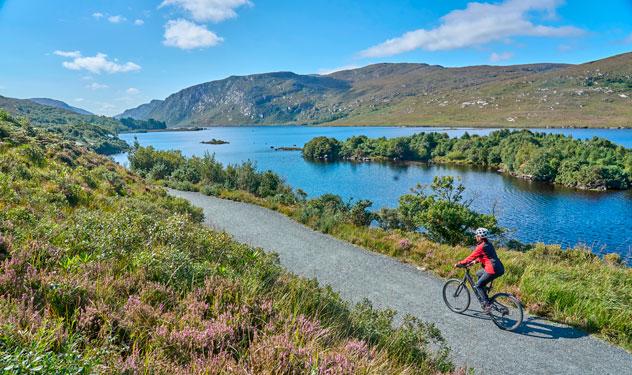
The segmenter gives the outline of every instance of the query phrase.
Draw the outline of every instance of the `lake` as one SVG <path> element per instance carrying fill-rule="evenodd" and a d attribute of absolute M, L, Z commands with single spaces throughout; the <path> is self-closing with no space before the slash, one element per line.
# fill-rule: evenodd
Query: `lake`
<path fill-rule="evenodd" d="M 459 136 L 465 133 L 485 135 L 496 129 L 389 127 L 319 127 L 279 126 L 275 127 L 216 127 L 194 132 L 167 132 L 124 134 L 119 136 L 130 144 L 136 139 L 144 146 L 151 145 L 160 150 L 179 149 L 187 156 L 200 155 L 207 151 L 215 154 L 217 159 L 224 163 L 240 163 L 247 160 L 255 161 L 259 170 L 269 169 L 283 176 L 291 186 L 303 189 L 311 198 L 326 193 L 335 193 L 346 199 L 368 199 L 374 202 L 374 209 L 397 206 L 398 198 L 419 183 L 429 184 L 436 175 L 450 175 L 460 178 L 466 189 L 465 196 L 473 199 L 473 209 L 482 212 L 494 212 L 502 225 L 510 230 L 510 236 L 524 242 L 558 243 L 566 247 L 582 243 L 590 246 L 596 251 L 617 252 L 628 257 L 632 250 L 632 191 L 616 192 L 583 192 L 519 179 L 486 170 L 464 167 L 438 165 L 340 162 L 334 163 L 317 163 L 304 160 L 299 151 L 276 151 L 270 147 L 293 146 L 301 147 L 315 136 L 328 136 L 343 140 L 354 135 L 366 135 L 370 137 L 396 137 L 431 131 L 444 132 L 452 136 Z M 632 129 L 543 129 L 538 131 L 565 134 L 584 139 L 597 136 L 609 139 L 628 148 L 632 148 Z M 230 144 L 208 145 L 199 143 L 214 138 L 225 140 Z M 121 154 L 114 157 L 117 162 L 127 165 L 127 154 Z"/>

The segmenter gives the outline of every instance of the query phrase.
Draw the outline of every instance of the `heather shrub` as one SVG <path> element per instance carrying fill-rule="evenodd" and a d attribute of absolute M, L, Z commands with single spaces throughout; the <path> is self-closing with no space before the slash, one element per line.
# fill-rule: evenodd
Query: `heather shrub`
<path fill-rule="evenodd" d="M 182 200 L 167 196 L 165 192 L 107 160 L 39 129 L 27 129 L 8 117 L 0 122 L 3 130 L 0 151 L 0 229 L 5 237 L 0 268 L 0 361 L 5 373 L 296 373 L 312 372 L 331 373 L 399 373 L 403 371 L 422 373 L 442 371 L 429 347 L 407 348 L 422 343 L 421 338 L 398 340 L 396 345 L 388 345 L 392 337 L 410 337 L 396 326 L 374 333 L 363 342 L 363 321 L 372 319 L 373 312 L 351 312 L 349 307 L 332 289 L 320 287 L 316 281 L 299 278 L 284 271 L 276 256 L 234 241 L 230 236 L 202 227 L 203 213 Z M 198 176 L 206 183 L 227 183 L 277 198 L 291 192 L 273 175 L 256 172 L 253 166 L 218 169 L 211 158 L 197 159 L 182 167 L 183 157 L 177 153 L 159 152 L 159 163 L 153 163 L 155 149 L 138 153 L 138 165 L 149 168 L 144 174 L 164 173 L 171 168 L 179 176 Z M 25 146 L 47 144 L 45 158 L 37 163 L 39 156 Z M 414 364 L 399 352 L 425 351 Z"/>
<path fill-rule="evenodd" d="M 397 246 L 400 251 L 407 251 L 411 249 L 413 244 L 412 243 L 410 240 L 406 239 L 402 239 L 398 242 Z"/>

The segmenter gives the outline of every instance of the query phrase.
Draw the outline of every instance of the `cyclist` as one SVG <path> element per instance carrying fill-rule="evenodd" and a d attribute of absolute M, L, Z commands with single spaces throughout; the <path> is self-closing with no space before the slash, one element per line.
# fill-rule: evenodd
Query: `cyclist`
<path fill-rule="evenodd" d="M 474 251 L 466 258 L 456 264 L 455 267 L 461 267 L 474 262 L 480 262 L 484 268 L 476 272 L 478 278 L 475 287 L 483 299 L 483 308 L 485 312 L 489 312 L 490 308 L 489 299 L 487 293 L 487 285 L 497 278 L 504 274 L 504 267 L 497 255 L 494 247 L 488 239 L 489 231 L 485 228 L 478 228 L 475 232 L 475 237 L 477 245 Z"/>

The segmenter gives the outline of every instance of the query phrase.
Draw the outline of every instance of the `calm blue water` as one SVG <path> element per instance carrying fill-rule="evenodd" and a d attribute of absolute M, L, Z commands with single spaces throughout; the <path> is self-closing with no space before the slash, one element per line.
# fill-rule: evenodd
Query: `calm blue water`
<path fill-rule="evenodd" d="M 512 237 L 525 242 L 559 243 L 567 247 L 580 243 L 592 246 L 597 251 L 615 251 L 627 256 L 632 250 L 632 192 L 581 192 L 518 179 L 483 170 L 461 167 L 340 162 L 336 163 L 317 163 L 305 161 L 299 151 L 274 151 L 271 146 L 301 146 L 314 137 L 324 135 L 343 140 L 353 135 L 366 135 L 370 137 L 394 137 L 432 131 L 446 132 L 451 136 L 460 136 L 466 131 L 472 134 L 487 134 L 495 129 L 364 127 L 218 127 L 196 132 L 175 132 L 124 134 L 120 137 L 132 144 L 136 136 L 142 146 L 152 145 L 158 149 L 179 149 L 187 156 L 200 155 L 207 151 L 215 153 L 218 160 L 224 163 L 240 163 L 247 160 L 255 161 L 259 169 L 270 169 L 282 175 L 291 186 L 305 190 L 311 197 L 326 193 L 334 193 L 346 198 L 373 200 L 375 208 L 396 206 L 399 196 L 406 193 L 418 183 L 429 184 L 435 175 L 452 175 L 460 178 L 467 189 L 466 196 L 474 199 L 473 207 L 480 212 L 494 212 L 502 225 L 510 229 Z M 632 130 L 609 129 L 547 129 L 543 132 L 570 134 L 577 138 L 590 138 L 597 135 L 632 149 Z M 224 145 L 203 145 L 200 141 L 218 138 L 231 142 Z M 123 154 L 114 157 L 120 163 L 127 164 L 127 156 Z"/>

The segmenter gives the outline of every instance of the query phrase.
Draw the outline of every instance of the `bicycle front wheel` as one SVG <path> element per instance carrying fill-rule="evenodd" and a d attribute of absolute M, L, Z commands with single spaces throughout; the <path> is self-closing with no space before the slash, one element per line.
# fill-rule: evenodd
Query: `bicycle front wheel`
<path fill-rule="evenodd" d="M 499 293 L 490 298 L 490 303 L 491 307 L 490 314 L 493 322 L 501 329 L 509 331 L 514 331 L 520 326 L 523 320 L 523 309 L 519 300 L 513 295 L 505 293 Z"/>
<path fill-rule="evenodd" d="M 470 294 L 468 289 L 464 283 L 462 279 L 450 279 L 443 285 L 443 298 L 446 305 L 450 310 L 457 313 L 461 313 L 467 310 L 470 304 Z"/>

